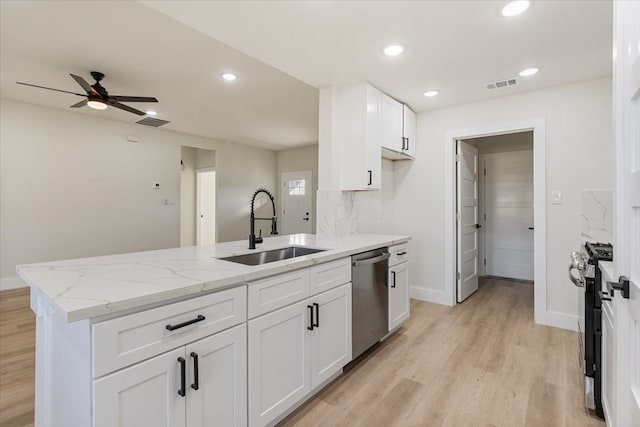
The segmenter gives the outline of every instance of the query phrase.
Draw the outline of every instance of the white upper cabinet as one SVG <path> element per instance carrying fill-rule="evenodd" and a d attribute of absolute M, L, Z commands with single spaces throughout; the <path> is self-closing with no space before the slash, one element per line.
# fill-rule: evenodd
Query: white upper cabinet
<path fill-rule="evenodd" d="M 416 156 L 417 130 L 416 123 L 416 114 L 407 106 L 403 104 L 403 141 L 402 152 L 407 155 L 414 157 Z"/>
<path fill-rule="evenodd" d="M 342 163 L 340 184 L 341 190 L 346 191 L 380 189 L 382 166 L 381 156 L 380 123 L 382 93 L 367 83 L 359 83 L 340 89 L 338 99 L 338 127 L 337 138 L 341 152 Z"/>
<path fill-rule="evenodd" d="M 394 160 L 403 159 L 409 159 L 415 157 L 416 149 L 416 114 L 407 106 L 386 95 L 383 94 L 381 109 L 380 131 L 381 135 L 382 155 L 383 157 Z"/>
<path fill-rule="evenodd" d="M 404 148 L 403 129 L 403 104 L 384 94 L 382 98 L 381 117 L 381 138 L 382 147 L 388 149 L 401 153 Z"/>

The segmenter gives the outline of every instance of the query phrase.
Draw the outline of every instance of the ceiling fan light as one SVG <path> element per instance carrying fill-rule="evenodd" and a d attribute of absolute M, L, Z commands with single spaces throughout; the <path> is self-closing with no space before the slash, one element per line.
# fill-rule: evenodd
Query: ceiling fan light
<path fill-rule="evenodd" d="M 107 104 L 101 101 L 94 100 L 90 100 L 87 102 L 87 106 L 93 109 L 99 110 L 103 110 L 107 109 Z"/>

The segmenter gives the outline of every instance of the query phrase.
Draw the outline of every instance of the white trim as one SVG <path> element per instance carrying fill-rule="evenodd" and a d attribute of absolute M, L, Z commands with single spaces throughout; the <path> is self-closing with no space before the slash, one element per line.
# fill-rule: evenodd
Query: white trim
<path fill-rule="evenodd" d="M 547 311 L 545 315 L 544 322 L 538 322 L 546 325 L 555 327 L 574 331 L 578 331 L 578 323 L 581 318 L 580 316 L 567 314 L 554 311 Z"/>
<path fill-rule="evenodd" d="M 454 217 L 455 213 L 455 167 L 455 140 L 528 131 L 533 131 L 534 163 L 534 246 L 534 318 L 536 323 L 562 327 L 570 326 L 568 321 L 559 321 L 556 315 L 570 317 L 572 316 L 548 312 L 546 304 L 546 286 L 547 282 L 546 267 L 546 143 L 545 121 L 544 117 L 530 120 L 495 124 L 466 129 L 446 131 L 444 143 L 444 212 L 445 234 L 445 296 L 447 305 L 455 305 L 456 297 L 455 275 L 456 263 L 456 233 Z"/>
<path fill-rule="evenodd" d="M 18 277 L 13 277 L 9 278 L 6 278 L 0 279 L 0 291 L 28 287 L 29 285 L 20 278 Z"/>
<path fill-rule="evenodd" d="M 446 291 L 437 291 L 432 289 L 420 287 L 412 286 L 410 288 L 410 298 L 445 305 L 451 305 L 447 297 Z"/>

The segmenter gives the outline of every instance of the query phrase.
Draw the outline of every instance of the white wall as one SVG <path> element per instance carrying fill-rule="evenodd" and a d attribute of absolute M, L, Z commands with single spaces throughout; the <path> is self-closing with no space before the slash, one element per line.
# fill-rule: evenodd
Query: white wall
<path fill-rule="evenodd" d="M 318 186 L 318 144 L 310 146 L 287 150 L 277 152 L 277 177 L 279 184 L 277 187 L 276 199 L 278 216 L 281 216 L 282 208 L 283 186 L 281 180 L 283 172 L 296 172 L 309 170 L 312 174 L 312 210 L 313 216 L 311 214 L 312 230 L 315 230 L 316 225 L 316 193 Z"/>
<path fill-rule="evenodd" d="M 412 295 L 439 302 L 444 301 L 444 238 L 444 145 L 451 143 L 444 138 L 447 132 L 468 128 L 542 118 L 546 119 L 546 166 L 547 194 L 555 190 L 563 192 L 563 204 L 555 205 L 547 198 L 547 310 L 571 317 L 578 314 L 578 290 L 567 281 L 566 268 L 569 252 L 577 249 L 580 241 L 580 190 L 612 188 L 611 95 L 611 79 L 605 78 L 596 80 L 542 90 L 418 114 L 418 156 L 414 162 L 395 162 L 395 187 L 394 232 L 410 234 L 415 238 L 411 241 L 412 273 Z"/>
<path fill-rule="evenodd" d="M 14 267 L 18 264 L 101 255 L 173 247 L 180 245 L 180 165 L 181 145 L 217 150 L 219 241 L 243 239 L 248 236 L 250 195 L 259 186 L 276 188 L 276 156 L 275 152 L 137 125 L 94 118 L 65 111 L 40 107 L 2 99 L 0 105 L 0 288 L 7 288 L 22 284 L 16 276 Z M 127 135 L 137 135 L 139 143 L 126 142 Z M 154 181 L 162 183 L 159 191 L 151 188 Z"/>

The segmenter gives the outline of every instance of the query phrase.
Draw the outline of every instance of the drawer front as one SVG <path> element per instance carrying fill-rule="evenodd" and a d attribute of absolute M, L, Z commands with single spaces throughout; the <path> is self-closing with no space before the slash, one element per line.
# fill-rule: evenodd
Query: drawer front
<path fill-rule="evenodd" d="M 344 284 L 351 281 L 351 259 L 349 258 L 339 260 L 322 264 L 315 266 L 310 269 L 310 295 L 314 295 Z"/>
<path fill-rule="evenodd" d="M 408 244 L 406 243 L 398 245 L 389 247 L 390 258 L 389 259 L 389 265 L 390 267 L 406 261 L 408 260 Z"/>
<path fill-rule="evenodd" d="M 309 269 L 303 269 L 290 273 L 284 274 L 261 280 L 249 283 L 248 288 L 248 314 L 249 318 L 253 318 L 262 314 L 272 311 L 303 299 L 309 297 Z"/>
<path fill-rule="evenodd" d="M 94 324 L 92 328 L 93 345 L 93 376 L 96 378 L 148 358 L 246 321 L 246 285 L 238 287 L 118 318 Z M 195 322 L 182 326 L 181 325 L 195 320 Z M 168 325 L 175 329 L 169 330 Z"/>

